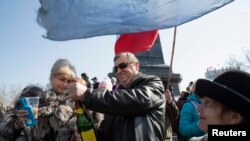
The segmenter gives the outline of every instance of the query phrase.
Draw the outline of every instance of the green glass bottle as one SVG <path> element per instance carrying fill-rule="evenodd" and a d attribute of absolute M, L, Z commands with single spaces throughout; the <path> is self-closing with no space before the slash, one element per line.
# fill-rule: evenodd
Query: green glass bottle
<path fill-rule="evenodd" d="M 82 105 L 80 101 L 76 101 L 75 104 L 75 111 L 77 118 L 77 129 L 79 133 L 80 134 L 83 141 L 96 141 L 96 137 L 94 127 L 94 125 L 92 121 L 86 112 L 85 108 Z"/>

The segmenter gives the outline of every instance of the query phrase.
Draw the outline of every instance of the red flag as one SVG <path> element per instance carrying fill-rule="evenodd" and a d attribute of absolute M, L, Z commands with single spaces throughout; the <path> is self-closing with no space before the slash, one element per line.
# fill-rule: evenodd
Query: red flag
<path fill-rule="evenodd" d="M 158 30 L 152 30 L 154 31 L 149 31 L 136 33 L 122 34 L 118 39 L 115 44 L 115 54 L 119 54 L 119 53 L 127 51 L 127 52 L 136 53 L 150 50 L 154 44 L 155 41 L 158 34 Z"/>

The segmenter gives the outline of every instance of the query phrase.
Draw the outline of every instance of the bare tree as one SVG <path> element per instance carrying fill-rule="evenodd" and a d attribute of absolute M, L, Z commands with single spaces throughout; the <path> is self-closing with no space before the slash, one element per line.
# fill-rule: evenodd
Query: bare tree
<path fill-rule="evenodd" d="M 226 66 L 229 68 L 234 68 L 240 70 L 247 71 L 245 72 L 250 72 L 250 49 L 246 48 L 245 47 L 242 51 L 242 55 L 238 56 L 234 55 L 230 55 L 226 62 Z"/>
<path fill-rule="evenodd" d="M 249 73 L 250 71 L 250 49 L 245 49 L 243 50 L 244 54 L 244 60 L 243 65 L 244 69 L 248 71 Z"/>
<path fill-rule="evenodd" d="M 1 94 L 0 97 L 0 122 L 1 120 L 5 115 L 5 109 L 3 103 L 3 98 Z"/>
<path fill-rule="evenodd" d="M 21 91 L 21 87 L 18 85 L 16 85 L 12 84 L 14 85 L 10 85 L 8 86 L 4 85 L 0 86 L 0 107 L 1 112 L 5 111 L 6 108 L 13 107 L 13 103 L 17 98 Z"/>

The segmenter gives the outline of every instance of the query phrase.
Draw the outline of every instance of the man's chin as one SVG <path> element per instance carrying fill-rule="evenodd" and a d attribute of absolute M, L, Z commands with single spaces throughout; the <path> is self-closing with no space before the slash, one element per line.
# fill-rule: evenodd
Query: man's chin
<path fill-rule="evenodd" d="M 127 81 L 121 81 L 121 85 L 124 87 L 128 87 L 129 83 L 128 85 Z"/>

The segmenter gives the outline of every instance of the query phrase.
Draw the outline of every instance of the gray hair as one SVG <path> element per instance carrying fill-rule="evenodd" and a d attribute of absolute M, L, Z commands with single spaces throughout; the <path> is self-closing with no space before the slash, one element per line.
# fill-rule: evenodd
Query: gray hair
<path fill-rule="evenodd" d="M 115 62 L 118 58 L 126 56 L 124 57 L 127 57 L 128 61 L 133 62 L 138 62 L 138 60 L 136 56 L 132 53 L 128 52 L 123 52 L 121 53 L 120 53 L 115 56 L 113 61 Z"/>

